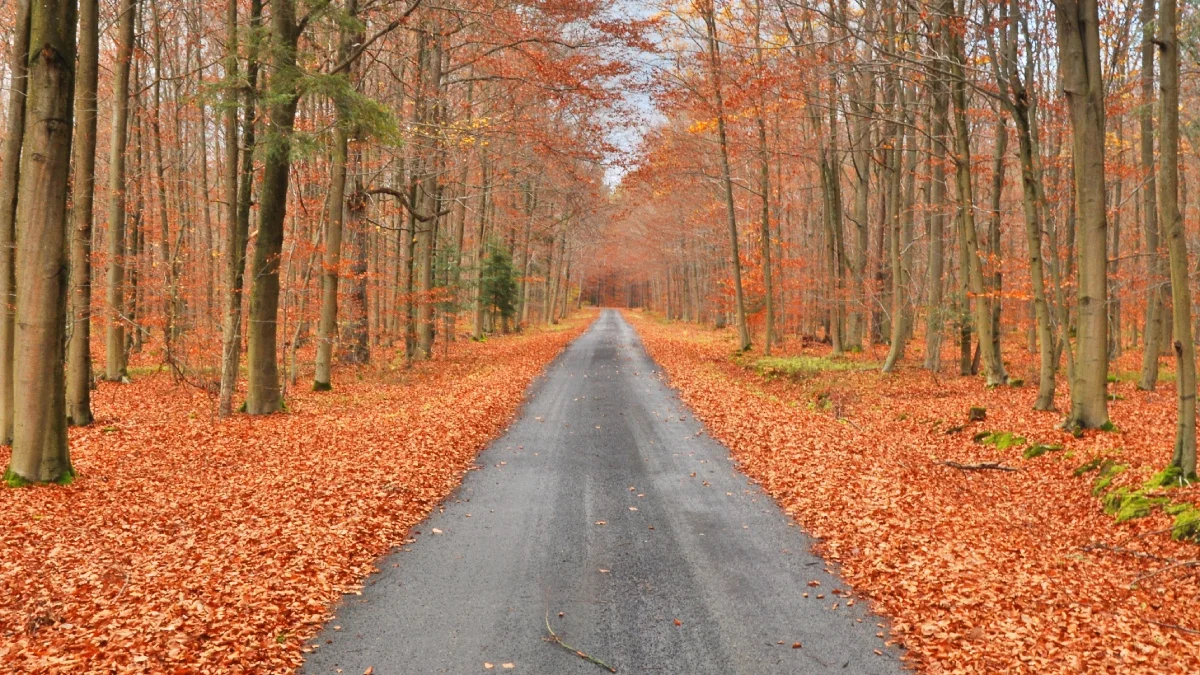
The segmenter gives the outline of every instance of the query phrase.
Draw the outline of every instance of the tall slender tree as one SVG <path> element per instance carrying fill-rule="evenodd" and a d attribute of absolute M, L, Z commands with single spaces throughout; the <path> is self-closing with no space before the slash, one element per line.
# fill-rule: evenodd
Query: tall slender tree
<path fill-rule="evenodd" d="M 1104 84 L 1102 76 L 1098 0 L 1056 0 L 1055 11 L 1058 39 L 1058 52 L 1064 93 L 1067 99 L 1072 131 L 1072 151 L 1078 234 L 1077 343 L 1074 374 L 1070 389 L 1072 407 L 1067 419 L 1067 427 L 1098 428 L 1109 425 L 1107 404 L 1108 346 L 1107 300 L 1108 296 L 1107 257 L 1108 234 L 1106 205 Z"/>
<path fill-rule="evenodd" d="M 76 136 L 75 145 L 75 172 L 73 198 L 73 221 L 70 239 L 71 325 L 67 370 L 67 418 L 72 425 L 82 426 L 90 424 L 93 418 L 90 400 L 92 370 L 90 349 L 92 292 L 91 245 L 92 239 L 95 153 L 96 149 L 98 57 L 99 51 L 99 13 L 97 0 L 79 0 L 78 55 L 75 98 Z"/>
<path fill-rule="evenodd" d="M 1160 124 L 1159 219 L 1165 230 L 1169 252 L 1174 336 L 1173 346 L 1176 358 L 1177 428 L 1171 465 L 1179 468 L 1184 479 L 1194 479 L 1196 475 L 1196 359 L 1191 310 L 1191 295 L 1187 246 L 1179 203 L 1179 111 L 1180 65 L 1178 31 L 1177 0 L 1161 0 L 1158 43 L 1160 51 L 1160 89 L 1161 103 Z"/>

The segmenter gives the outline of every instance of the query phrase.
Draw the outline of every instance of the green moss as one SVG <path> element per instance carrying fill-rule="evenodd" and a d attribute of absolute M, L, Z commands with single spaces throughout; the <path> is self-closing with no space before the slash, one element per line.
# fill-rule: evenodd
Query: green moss
<path fill-rule="evenodd" d="M 1103 497 L 1103 504 L 1105 512 L 1116 517 L 1117 523 L 1148 516 L 1156 509 L 1167 504 L 1169 499 L 1163 496 L 1149 496 L 1142 490 L 1132 490 L 1127 487 L 1114 489 Z"/>
<path fill-rule="evenodd" d="M 332 391 L 332 384 L 329 382 L 322 382 L 314 380 L 312 390 L 315 392 L 323 392 Z"/>
<path fill-rule="evenodd" d="M 1024 380 L 1020 378 L 1011 378 L 1008 380 L 1008 384 L 1010 387 L 1017 388 L 1024 386 Z"/>
<path fill-rule="evenodd" d="M 1051 444 L 1033 443 L 1023 452 L 1023 458 L 1027 460 L 1041 456 L 1049 452 L 1057 452 L 1063 449 L 1062 444 Z"/>
<path fill-rule="evenodd" d="M 1073 472 L 1074 477 L 1078 477 L 1096 470 L 1106 461 L 1112 461 L 1100 456 L 1098 456 L 1077 467 Z"/>
<path fill-rule="evenodd" d="M 992 432 L 982 435 L 976 434 L 976 441 L 988 445 L 993 445 L 999 450 L 1006 450 L 1024 445 L 1027 440 L 1023 437 L 1006 431 L 1004 432 Z"/>
<path fill-rule="evenodd" d="M 1110 486 L 1115 477 L 1125 472 L 1129 468 L 1125 465 L 1119 464 L 1110 459 L 1105 458 L 1102 462 L 1099 468 L 1099 474 L 1093 485 L 1092 492 L 1094 496 L 1099 496 L 1105 492 Z"/>
<path fill-rule="evenodd" d="M 1172 531 L 1172 537 L 1177 540 L 1200 543 L 1200 509 L 1189 503 L 1178 503 L 1165 506 L 1164 510 L 1167 514 L 1175 516 Z"/>
<path fill-rule="evenodd" d="M 992 435 L 992 432 L 988 431 L 984 431 L 975 433 L 972 438 L 974 442 L 978 443 L 982 443 Z"/>
<path fill-rule="evenodd" d="M 77 476 L 77 474 L 73 467 L 69 467 L 58 479 L 53 482 L 61 486 L 66 486 L 72 484 Z"/>
<path fill-rule="evenodd" d="M 3 476 L 3 480 L 6 486 L 10 488 L 21 488 L 32 484 L 32 482 L 19 475 L 10 469 L 7 469 Z"/>
<path fill-rule="evenodd" d="M 11 469 L 7 469 L 3 476 L 3 481 L 6 486 L 10 488 L 20 488 L 39 484 L 35 481 L 31 481 L 18 474 Z M 74 482 L 77 475 L 75 471 L 72 467 L 68 467 L 57 479 L 47 482 L 47 484 L 56 484 L 62 486 L 67 486 Z"/>
<path fill-rule="evenodd" d="M 1181 467 L 1172 466 L 1156 474 L 1149 479 L 1145 485 L 1148 488 L 1166 488 L 1183 486 L 1187 482 L 1183 479 Z"/>

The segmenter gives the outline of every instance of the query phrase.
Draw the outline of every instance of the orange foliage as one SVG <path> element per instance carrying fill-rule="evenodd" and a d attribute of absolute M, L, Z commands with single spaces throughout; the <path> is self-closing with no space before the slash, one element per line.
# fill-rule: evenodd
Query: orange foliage
<path fill-rule="evenodd" d="M 212 402 L 204 393 L 172 384 L 166 375 L 151 375 L 132 385 L 102 383 L 93 398 L 99 420 L 92 427 L 71 430 L 72 456 L 80 478 L 69 487 L 0 490 L 0 662 L 5 672 L 290 672 L 301 663 L 303 644 L 330 615 L 329 606 L 373 570 L 373 560 L 409 539 L 410 529 L 459 483 L 476 455 L 512 418 L 530 381 L 587 323 L 577 320 L 566 329 L 454 343 L 447 357 L 400 372 L 388 381 L 358 378 L 352 368 L 337 371 L 333 393 L 297 392 L 288 402 L 292 412 L 263 418 L 214 419 Z"/>
<path fill-rule="evenodd" d="M 1125 398 L 1109 408 L 1120 433 L 1092 433 L 1078 440 L 1055 428 L 1061 415 L 1031 411 L 1036 387 L 983 389 L 975 378 L 938 378 L 914 367 L 889 377 L 873 369 L 827 373 L 802 381 L 768 380 L 733 362 L 734 335 L 681 324 L 664 325 L 629 313 L 650 352 L 716 438 L 727 444 L 745 472 L 761 483 L 806 530 L 821 539 L 820 554 L 841 564 L 841 574 L 860 592 L 872 598 L 874 610 L 891 618 L 894 638 L 908 649 L 911 664 L 928 672 L 1074 672 L 1175 673 L 1200 672 L 1200 581 L 1195 567 L 1170 568 L 1170 560 L 1196 560 L 1197 546 L 1169 540 L 1170 518 L 1160 513 L 1118 525 L 1091 492 L 1094 474 L 1075 478 L 1073 469 L 1098 455 L 1112 455 L 1131 467 L 1115 482 L 1140 485 L 1169 458 L 1175 413 L 1171 389 L 1138 393 L 1131 382 L 1112 385 Z M 1002 450 L 972 442 L 973 435 L 984 430 L 1013 432 L 1036 442 L 1064 444 L 1064 450 L 1023 461 L 1021 447 Z M 996 461 L 1019 471 L 965 471 L 945 466 L 944 461 L 974 464 Z M 1173 489 L 1172 500 L 1196 503 L 1200 488 Z M 970 406 L 987 406 L 986 422 L 965 424 Z M 1159 572 L 1131 588 L 1140 575 Z"/>

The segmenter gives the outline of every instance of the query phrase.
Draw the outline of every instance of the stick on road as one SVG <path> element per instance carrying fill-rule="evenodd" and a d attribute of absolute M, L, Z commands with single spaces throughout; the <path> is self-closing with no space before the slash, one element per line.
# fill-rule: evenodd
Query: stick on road
<path fill-rule="evenodd" d="M 553 674 L 604 673 L 603 669 L 548 641 L 546 617 L 562 640 L 624 673 L 706 674 L 901 673 L 898 650 L 884 647 L 878 618 L 866 613 L 864 601 L 850 607 L 833 589 L 847 589 L 809 549 L 812 541 L 761 491 L 736 470 L 724 447 L 710 438 L 662 378 L 631 327 L 616 311 L 606 309 L 596 323 L 558 358 L 534 387 L 520 418 L 478 458 L 478 466 L 439 512 L 417 527 L 416 542 L 382 560 L 360 596 L 348 596 L 315 642 L 321 646 L 308 657 L 304 673 L 361 673 L 370 667 L 376 675 L 486 672 L 485 662 L 497 672 Z"/>

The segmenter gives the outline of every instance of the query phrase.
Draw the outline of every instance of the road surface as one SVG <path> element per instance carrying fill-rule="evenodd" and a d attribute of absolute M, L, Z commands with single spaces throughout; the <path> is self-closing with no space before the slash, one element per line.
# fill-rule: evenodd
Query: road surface
<path fill-rule="evenodd" d="M 865 601 L 850 607 L 832 590 L 846 588 L 809 549 L 813 542 L 761 491 L 736 470 L 725 447 L 710 438 L 662 378 L 629 324 L 616 311 L 608 310 L 549 367 L 533 388 L 520 418 L 478 458 L 479 466 L 439 511 L 414 529 L 414 542 L 379 561 L 381 572 L 368 579 L 361 596 L 348 595 L 320 635 L 303 673 L 446 674 L 494 673 L 599 674 L 604 669 L 549 641 L 546 620 L 564 642 L 626 673 L 680 674 L 901 673 L 898 649 L 884 647 L 879 619 L 865 612 Z"/>

